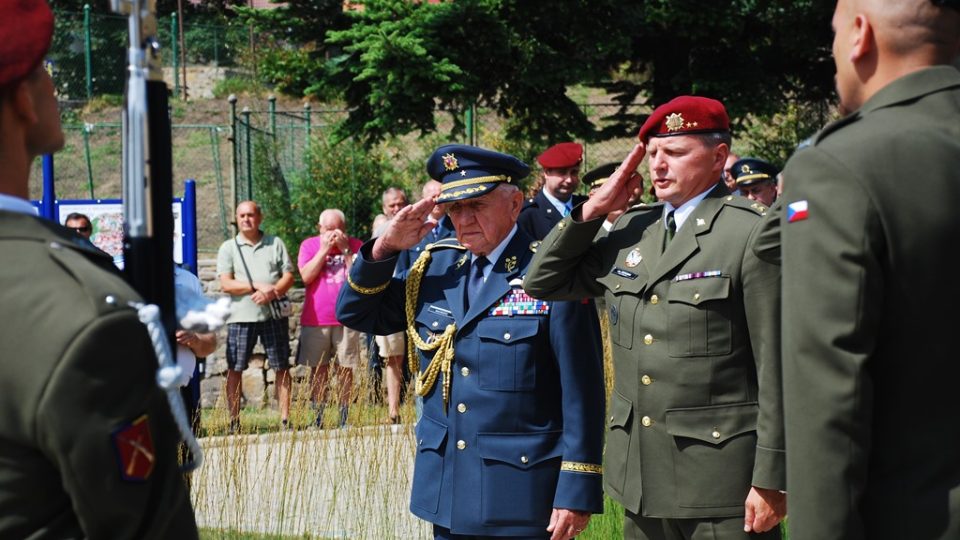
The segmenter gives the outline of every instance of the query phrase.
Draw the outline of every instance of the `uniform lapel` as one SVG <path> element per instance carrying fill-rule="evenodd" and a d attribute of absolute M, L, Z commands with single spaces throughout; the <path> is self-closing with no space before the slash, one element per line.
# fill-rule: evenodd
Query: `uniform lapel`
<path fill-rule="evenodd" d="M 702 200 L 677 232 L 675 236 L 654 266 L 649 282 L 654 283 L 658 281 L 688 259 L 699 250 L 699 236 L 709 231 L 716 216 L 723 205 L 722 196 L 715 188 L 709 195 Z M 661 231 L 658 237 L 662 240 L 665 234 L 665 228 L 660 220 L 659 227 Z"/>
<path fill-rule="evenodd" d="M 518 229 L 513 238 L 493 266 L 490 273 L 477 298 L 471 299 L 469 308 L 460 325 L 461 329 L 489 309 L 498 301 L 511 290 L 510 281 L 518 276 L 525 263 L 524 258 L 529 251 L 528 247 L 530 243 L 530 239 Z"/>
<path fill-rule="evenodd" d="M 469 252 L 464 252 L 456 259 L 453 270 L 451 274 L 452 277 L 444 292 L 447 302 L 452 312 L 455 321 L 460 321 L 464 316 L 464 296 L 463 291 L 465 286 L 468 273 L 470 256 Z"/>

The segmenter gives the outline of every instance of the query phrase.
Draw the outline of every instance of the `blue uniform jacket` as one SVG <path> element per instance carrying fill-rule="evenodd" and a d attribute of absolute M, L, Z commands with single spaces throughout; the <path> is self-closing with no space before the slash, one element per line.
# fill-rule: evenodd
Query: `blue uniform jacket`
<path fill-rule="evenodd" d="M 443 375 L 424 397 L 423 415 L 416 428 L 417 450 L 410 508 L 414 515 L 462 535 L 523 536 L 544 535 L 553 507 L 602 513 L 601 463 L 604 407 L 604 393 L 601 350 L 594 308 L 579 302 L 539 302 L 539 308 L 509 302 L 524 295 L 520 283 L 532 258 L 531 239 L 519 229 L 495 264 L 477 299 L 464 310 L 464 293 L 470 255 L 452 239 L 444 242 L 449 247 L 431 250 L 432 260 L 423 277 L 415 311 L 416 330 L 423 340 L 443 332 L 449 323 L 456 324 L 450 396 L 446 407 L 442 397 Z M 365 332 L 388 334 L 406 329 L 404 312 L 406 272 L 394 277 L 395 258 L 373 263 L 369 257 L 372 242 L 365 244 L 351 270 L 349 286 L 342 287 L 337 304 L 337 317 L 344 325 Z M 434 352 L 420 352 L 420 370 L 426 369 Z M 521 308 L 529 312 L 497 315 Z"/>
<path fill-rule="evenodd" d="M 517 221 L 519 228 L 538 241 L 544 239 L 554 226 L 562 220 L 563 216 L 546 197 L 541 189 L 534 197 L 527 199 Z M 574 194 L 572 198 L 572 206 L 575 207 L 589 197 Z"/>

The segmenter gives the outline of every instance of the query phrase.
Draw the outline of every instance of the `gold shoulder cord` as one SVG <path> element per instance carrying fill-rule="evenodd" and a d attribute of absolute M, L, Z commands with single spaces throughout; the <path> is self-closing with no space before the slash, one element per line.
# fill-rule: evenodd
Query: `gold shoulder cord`
<path fill-rule="evenodd" d="M 457 327 L 454 323 L 448 324 L 443 334 L 429 343 L 422 340 L 416 329 L 415 320 L 415 310 L 417 303 L 421 280 L 431 259 L 429 246 L 418 258 L 409 272 L 406 283 L 406 294 L 405 313 L 407 321 L 408 355 L 409 366 L 416 379 L 415 391 L 417 395 L 424 396 L 432 389 L 440 372 L 443 373 L 442 395 L 445 409 L 449 398 L 451 380 L 450 379 L 451 367 L 454 356 L 453 338 Z M 426 352 L 436 350 L 433 358 L 422 374 L 419 369 L 419 351 Z"/>

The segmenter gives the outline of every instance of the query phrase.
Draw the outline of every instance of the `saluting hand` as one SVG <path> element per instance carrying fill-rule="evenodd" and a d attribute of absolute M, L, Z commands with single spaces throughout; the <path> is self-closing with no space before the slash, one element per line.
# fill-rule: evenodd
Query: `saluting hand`
<path fill-rule="evenodd" d="M 587 221 L 625 208 L 642 184 L 642 177 L 636 170 L 645 155 L 646 148 L 644 143 L 640 141 L 631 151 L 621 164 L 601 187 L 584 204 L 581 211 L 582 220 Z"/>
<path fill-rule="evenodd" d="M 388 258 L 400 251 L 411 248 L 426 236 L 435 225 L 426 219 L 437 203 L 432 199 L 425 198 L 412 205 L 407 206 L 400 210 L 388 223 L 382 234 L 375 241 L 371 254 L 374 260 L 380 260 Z"/>

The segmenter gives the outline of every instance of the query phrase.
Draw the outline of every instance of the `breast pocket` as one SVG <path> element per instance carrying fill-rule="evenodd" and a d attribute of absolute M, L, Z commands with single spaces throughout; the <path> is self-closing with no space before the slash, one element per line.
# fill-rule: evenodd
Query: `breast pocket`
<path fill-rule="evenodd" d="M 639 274 L 634 278 L 621 276 L 612 272 L 596 280 L 607 289 L 605 296 L 610 323 L 610 337 L 612 342 L 626 349 L 632 349 L 634 322 L 641 301 L 641 296 L 647 280 L 647 274 Z"/>
<path fill-rule="evenodd" d="M 535 389 L 536 379 L 535 338 L 539 328 L 539 320 L 534 318 L 522 319 L 507 317 L 492 317 L 479 322 L 477 328 L 477 333 L 480 339 L 480 356 L 478 364 L 480 387 L 487 390 L 510 391 L 527 391 Z"/>
<path fill-rule="evenodd" d="M 415 319 L 418 334 L 423 341 L 429 343 L 443 334 L 449 324 L 454 324 L 454 318 L 443 308 L 439 308 L 431 306 L 427 306 L 418 313 Z M 428 360 L 435 354 L 435 351 L 424 352 L 419 353 Z M 427 366 L 421 363 L 421 371 L 425 370 Z"/>
<path fill-rule="evenodd" d="M 668 312 L 669 324 L 668 331 L 669 353 L 670 357 L 712 356 L 729 354 L 732 349 L 732 325 L 731 320 L 730 277 L 720 276 L 671 283 L 668 295 Z"/>

